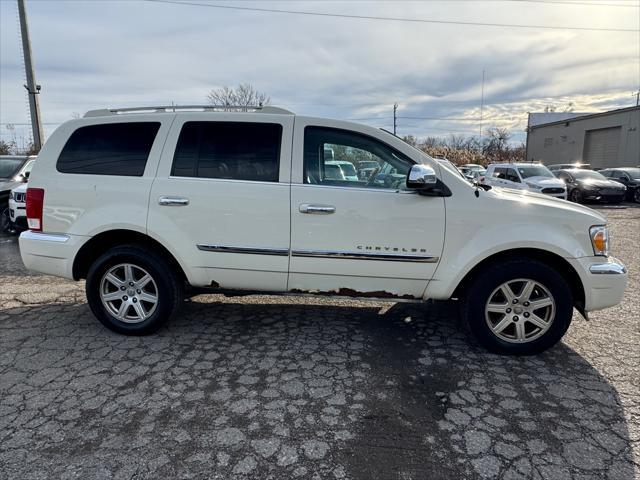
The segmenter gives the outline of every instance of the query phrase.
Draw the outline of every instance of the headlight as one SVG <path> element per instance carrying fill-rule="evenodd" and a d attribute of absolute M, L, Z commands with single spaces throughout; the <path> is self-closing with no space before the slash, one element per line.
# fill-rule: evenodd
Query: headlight
<path fill-rule="evenodd" d="M 592 245 L 594 251 L 594 255 L 599 256 L 608 256 L 609 252 L 609 235 L 608 226 L 594 226 L 590 228 L 590 237 Z"/>
<path fill-rule="evenodd" d="M 526 182 L 525 182 L 530 188 L 538 190 L 541 190 L 543 187 L 537 185 L 532 183 Z"/>

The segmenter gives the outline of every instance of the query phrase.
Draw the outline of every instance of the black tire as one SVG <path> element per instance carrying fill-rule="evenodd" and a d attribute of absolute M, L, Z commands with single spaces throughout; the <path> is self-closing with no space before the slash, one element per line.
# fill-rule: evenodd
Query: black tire
<path fill-rule="evenodd" d="M 137 245 L 124 245 L 112 248 L 95 260 L 88 271 L 86 285 L 86 294 L 89 306 L 96 317 L 103 325 L 115 332 L 127 335 L 147 335 L 156 331 L 177 312 L 182 302 L 184 286 L 179 274 L 162 257 L 151 250 Z M 152 313 L 145 319 L 136 323 L 127 323 L 111 313 L 103 303 L 101 298 L 102 278 L 113 267 L 124 263 L 133 265 L 146 271 L 152 278 L 155 283 L 157 302 Z"/>
<path fill-rule="evenodd" d="M 582 195 L 579 189 L 575 188 L 570 192 L 569 197 L 572 202 L 577 203 L 582 203 Z"/>
<path fill-rule="evenodd" d="M 639 186 L 635 188 L 633 195 L 633 199 L 636 203 L 640 203 L 640 186 Z"/>
<path fill-rule="evenodd" d="M 11 223 L 8 203 L 6 204 L 0 205 L 0 233 L 8 232 L 10 229 Z"/>
<path fill-rule="evenodd" d="M 511 355 L 528 355 L 540 353 L 556 344 L 566 332 L 571 322 L 573 311 L 573 302 L 571 289 L 564 278 L 555 270 L 546 264 L 532 259 L 507 260 L 491 266 L 476 274 L 466 288 L 467 294 L 462 304 L 462 317 L 467 322 L 469 329 L 479 343 L 492 352 Z M 549 327 L 542 335 L 529 341 L 521 343 L 514 343 L 505 340 L 493 333 L 486 318 L 485 309 L 494 291 L 503 284 L 518 279 L 530 279 L 546 288 L 555 304 L 555 314 L 551 318 Z M 520 317 L 519 321 L 529 322 Z M 529 329 L 535 331 L 535 327 Z"/>

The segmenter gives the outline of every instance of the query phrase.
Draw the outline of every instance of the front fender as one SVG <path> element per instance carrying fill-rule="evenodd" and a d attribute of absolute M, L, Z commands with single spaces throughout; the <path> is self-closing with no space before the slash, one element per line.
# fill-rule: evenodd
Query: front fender
<path fill-rule="evenodd" d="M 525 223 L 514 223 L 507 229 L 504 224 L 491 227 L 485 226 L 472 234 L 468 232 L 461 232 L 453 239 L 448 230 L 447 239 L 441 260 L 431 281 L 425 293 L 425 298 L 440 299 L 449 299 L 459 284 L 469 272 L 484 260 L 496 254 L 512 251 L 518 249 L 535 249 L 569 259 L 584 257 L 592 254 L 592 252 L 586 252 L 577 239 L 571 236 L 567 236 L 565 231 L 549 229 L 549 225 Z"/>

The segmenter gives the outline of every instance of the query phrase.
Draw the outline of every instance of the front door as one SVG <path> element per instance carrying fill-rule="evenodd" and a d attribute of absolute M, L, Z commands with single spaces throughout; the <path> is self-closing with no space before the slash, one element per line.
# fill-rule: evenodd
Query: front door
<path fill-rule="evenodd" d="M 192 284 L 218 287 L 224 289 L 245 289 L 269 291 L 285 291 L 288 271 L 290 231 L 290 185 L 291 138 L 293 131 L 293 115 L 239 113 L 217 114 L 214 121 L 208 112 L 177 116 L 167 139 L 159 169 L 150 194 L 148 225 L 149 234 L 171 248 L 174 255 L 182 260 Z"/>
<path fill-rule="evenodd" d="M 361 132 L 331 128 L 316 121 L 296 119 L 293 164 L 303 166 L 300 178 L 293 177 L 291 195 L 291 255 L 288 288 L 290 292 L 310 293 L 334 293 L 357 296 L 421 298 L 429 280 L 433 275 L 443 248 L 444 232 L 444 198 L 424 197 L 405 189 L 406 175 L 414 161 L 385 143 Z M 353 179 L 337 178 L 332 173 L 326 151 L 333 151 L 333 161 L 349 161 L 357 171 L 360 164 L 370 166 L 373 160 L 379 166 Z"/>

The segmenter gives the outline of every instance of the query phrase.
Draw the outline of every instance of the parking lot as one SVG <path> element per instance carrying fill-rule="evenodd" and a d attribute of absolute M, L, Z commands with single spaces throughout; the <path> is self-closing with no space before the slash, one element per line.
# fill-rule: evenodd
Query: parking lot
<path fill-rule="evenodd" d="M 640 208 L 602 210 L 611 222 L 613 251 L 630 269 L 630 282 L 622 305 L 593 315 L 589 323 L 577 314 L 562 344 L 537 357 L 511 358 L 488 354 L 475 344 L 457 324 L 455 302 L 419 305 L 265 296 L 231 298 L 202 294 L 186 302 L 178 318 L 155 335 L 141 338 L 124 337 L 106 330 L 92 316 L 84 300 L 83 284 L 24 273 L 15 237 L 0 235 L 0 478 L 17 479 L 42 478 L 259 478 L 443 479 L 474 478 L 534 479 L 597 478 L 630 480 L 640 475 L 640 247 Z"/>

